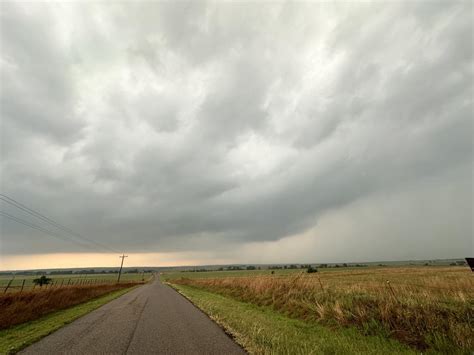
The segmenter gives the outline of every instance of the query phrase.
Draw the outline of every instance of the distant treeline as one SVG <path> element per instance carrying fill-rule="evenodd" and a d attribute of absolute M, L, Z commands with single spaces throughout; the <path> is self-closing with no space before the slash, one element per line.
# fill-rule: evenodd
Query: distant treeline
<path fill-rule="evenodd" d="M 282 265 L 270 266 L 267 268 L 271 270 L 288 269 L 299 269 L 320 268 L 330 268 L 351 267 L 368 267 L 368 265 L 364 264 L 350 264 L 345 263 L 341 264 L 306 264 L 296 265 L 292 264 L 290 265 Z M 385 266 L 381 264 L 380 264 L 379 266 Z"/>
<path fill-rule="evenodd" d="M 183 270 L 183 272 L 204 272 L 227 271 L 234 271 L 257 270 L 278 270 L 295 269 L 328 268 L 356 267 L 367 267 L 370 265 L 362 264 L 350 264 L 345 263 L 341 264 L 302 264 L 276 265 L 272 265 L 265 267 L 250 265 L 243 265 L 239 266 L 231 265 L 233 266 L 220 267 L 216 269 L 208 268 L 198 268 Z M 379 264 L 379 266 L 384 266 L 386 265 Z"/>
<path fill-rule="evenodd" d="M 191 269 L 183 270 L 183 272 L 201 272 L 222 271 L 234 271 L 255 270 L 259 270 L 263 269 L 259 266 L 258 267 L 251 265 L 247 266 L 234 266 L 220 267 L 216 269 L 209 269 L 203 268 L 197 269 Z"/>

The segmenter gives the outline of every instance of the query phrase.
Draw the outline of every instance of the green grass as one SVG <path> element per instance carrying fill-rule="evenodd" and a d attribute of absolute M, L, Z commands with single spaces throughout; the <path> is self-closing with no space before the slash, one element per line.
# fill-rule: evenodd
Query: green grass
<path fill-rule="evenodd" d="M 6 354 L 15 353 L 27 346 L 35 342 L 57 330 L 63 326 L 92 311 L 133 289 L 133 287 L 112 292 L 108 294 L 92 300 L 67 309 L 56 312 L 39 319 L 4 330 L 0 331 L 0 354 Z"/>
<path fill-rule="evenodd" d="M 387 339 L 381 336 L 363 336 L 354 328 L 338 329 L 331 329 L 318 324 L 305 322 L 301 320 L 289 318 L 267 307 L 261 307 L 188 286 L 178 285 L 172 285 L 219 324 L 234 336 L 236 341 L 252 354 L 389 354 L 415 354 L 415 352 L 406 346 L 396 341 Z"/>

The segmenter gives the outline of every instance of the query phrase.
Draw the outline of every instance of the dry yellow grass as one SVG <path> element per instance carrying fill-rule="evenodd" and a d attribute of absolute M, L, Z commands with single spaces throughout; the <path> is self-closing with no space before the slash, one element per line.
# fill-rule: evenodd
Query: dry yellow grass
<path fill-rule="evenodd" d="M 451 352 L 455 350 L 463 352 L 474 350 L 473 334 L 474 306 L 474 279 L 470 269 L 461 267 L 399 267 L 395 268 L 372 268 L 322 272 L 315 274 L 304 273 L 288 276 L 257 276 L 251 277 L 199 279 L 178 279 L 171 282 L 197 287 L 260 305 L 269 306 L 293 317 L 311 321 L 315 321 L 332 326 L 356 326 L 365 334 L 381 334 L 398 340 L 420 350 L 430 349 L 443 352 Z"/>
<path fill-rule="evenodd" d="M 44 288 L 33 291 L 9 293 L 0 295 L 0 330 L 8 328 L 15 325 L 31 321 L 56 311 L 68 308 L 73 306 L 121 289 L 128 288 L 141 284 L 140 282 L 130 282 L 128 283 L 97 285 L 83 285 L 59 288 Z"/>

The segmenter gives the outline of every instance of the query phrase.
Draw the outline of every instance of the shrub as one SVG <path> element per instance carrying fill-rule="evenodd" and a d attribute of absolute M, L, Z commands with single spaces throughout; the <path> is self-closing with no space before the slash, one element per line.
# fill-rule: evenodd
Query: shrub
<path fill-rule="evenodd" d="M 33 282 L 35 285 L 39 285 L 41 287 L 48 284 L 52 281 L 52 279 L 47 277 L 44 275 L 43 275 L 39 278 L 37 278 L 33 280 Z"/>

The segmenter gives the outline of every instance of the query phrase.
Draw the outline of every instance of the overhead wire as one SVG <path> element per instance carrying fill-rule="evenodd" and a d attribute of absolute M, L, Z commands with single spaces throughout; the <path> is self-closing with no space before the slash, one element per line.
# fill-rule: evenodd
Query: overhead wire
<path fill-rule="evenodd" d="M 29 227 L 33 229 L 38 230 L 44 233 L 61 240 L 67 240 L 73 242 L 86 248 L 90 248 L 90 245 L 87 245 L 82 243 L 78 241 L 56 233 L 46 229 L 42 227 L 25 220 L 12 215 L 6 212 L 2 211 L 0 211 L 0 216 L 10 219 L 18 223 Z"/>
<path fill-rule="evenodd" d="M 4 194 L 0 193 L 0 200 L 1 200 L 41 220 L 79 239 L 86 241 L 95 245 L 103 249 L 116 253 L 121 253 L 114 249 L 103 244 L 88 238 L 78 233 L 48 217 L 33 209 L 10 197 Z"/>

